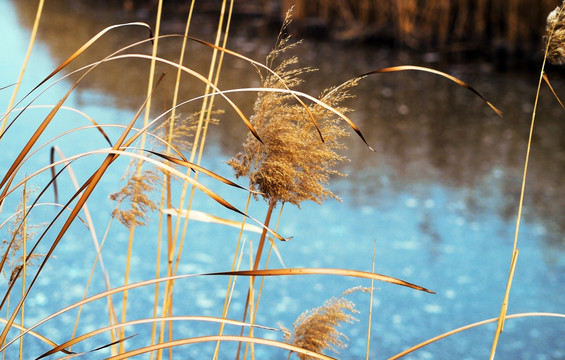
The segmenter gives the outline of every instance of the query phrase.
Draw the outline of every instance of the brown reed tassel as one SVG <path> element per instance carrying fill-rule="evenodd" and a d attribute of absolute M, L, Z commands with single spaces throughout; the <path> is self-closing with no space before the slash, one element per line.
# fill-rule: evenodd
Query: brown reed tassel
<path fill-rule="evenodd" d="M 544 38 L 546 45 L 549 40 L 549 44 L 547 54 L 547 59 L 550 63 L 558 65 L 565 64 L 565 12 L 563 9 L 564 1 L 561 7 L 557 7 L 549 14 L 547 19 L 546 34 Z"/>

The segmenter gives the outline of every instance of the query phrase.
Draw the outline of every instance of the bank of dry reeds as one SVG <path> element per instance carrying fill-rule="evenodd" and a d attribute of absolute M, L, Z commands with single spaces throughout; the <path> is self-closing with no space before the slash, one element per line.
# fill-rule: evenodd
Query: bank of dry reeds
<path fill-rule="evenodd" d="M 511 53 L 518 51 L 538 51 L 547 15 L 558 3 L 553 0 L 479 0 L 475 1 L 455 0 L 388 0 L 380 1 L 358 0 L 284 0 L 282 11 L 291 6 L 295 7 L 296 26 L 304 31 L 308 29 L 317 29 L 340 39 L 353 40 L 366 38 L 387 39 L 411 48 L 435 51 L 486 50 L 504 49 Z"/>
<path fill-rule="evenodd" d="M 435 52 L 440 51 L 474 53 L 484 53 L 496 55 L 532 57 L 541 57 L 540 46 L 547 14 L 560 3 L 555 0 L 479 0 L 474 1 L 458 0 L 385 0 L 381 1 L 359 0 L 253 0 L 234 3 L 233 12 L 238 16 L 249 16 L 262 22 L 282 22 L 288 9 L 294 6 L 294 23 L 290 27 L 302 37 L 318 36 L 351 41 L 372 40 L 376 42 L 394 44 L 402 47 Z M 141 9 L 153 9 L 155 1 L 151 0 L 134 1 L 122 0 L 123 8 L 132 14 Z M 221 5 L 221 0 L 214 0 L 195 4 L 196 11 L 211 13 Z M 164 3 L 172 8 L 183 9 L 187 7 L 186 2 L 179 0 L 171 0 Z M 252 25 L 257 22 L 245 20 L 247 25 Z"/>

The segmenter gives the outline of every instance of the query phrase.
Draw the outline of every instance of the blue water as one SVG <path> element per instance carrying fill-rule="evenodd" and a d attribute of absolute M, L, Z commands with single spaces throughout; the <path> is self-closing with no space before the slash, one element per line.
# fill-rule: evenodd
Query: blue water
<path fill-rule="evenodd" d="M 278 229 L 280 235 L 293 237 L 290 242 L 276 244 L 286 267 L 324 267 L 371 271 L 374 247 L 376 273 L 400 278 L 435 291 L 434 295 L 385 283 L 375 283 L 371 337 L 371 358 L 385 359 L 413 345 L 453 329 L 499 315 L 510 264 L 524 148 L 514 132 L 505 137 L 497 137 L 514 118 L 496 119 L 479 101 L 471 103 L 483 117 L 484 133 L 463 121 L 478 122 L 474 119 L 459 119 L 438 129 L 445 157 L 438 159 L 421 126 L 433 120 L 410 108 L 410 97 L 393 97 L 397 90 L 386 83 L 379 101 L 388 101 L 398 111 L 385 129 L 381 119 L 372 120 L 370 108 L 357 117 L 378 152 L 372 153 L 353 135 L 350 142 L 354 156 L 344 169 L 350 177 L 333 179 L 332 189 L 343 201 L 328 200 L 322 206 L 305 202 L 300 209 L 286 205 Z M 549 175 L 562 162 L 546 162 L 533 157 L 534 181 L 525 197 L 531 196 L 520 228 L 518 261 L 507 313 L 538 312 L 565 312 L 565 299 L 560 295 L 565 282 L 565 265 L 559 216 L 548 216 L 562 209 L 562 185 Z M 25 325 L 32 325 L 57 310 L 80 299 L 96 253 L 86 227 L 77 221 L 65 236 L 29 296 L 25 309 Z M 370 281 L 332 276 L 308 276 L 266 278 L 256 323 L 277 328 L 279 323 L 288 328 L 303 311 L 313 308 L 355 286 L 370 287 Z M 565 319 L 545 317 L 508 319 L 498 346 L 497 359 L 565 359 Z M 179 273 L 190 274 L 229 270 L 238 248 L 236 242 L 239 230 L 200 222 L 189 222 Z M 226 277 L 194 277 L 176 282 L 175 315 L 221 316 L 227 281 Z M 451 336 L 408 355 L 406 359 L 486 359 L 490 351 L 495 327 L 492 323 Z M 5 54 L 0 57 L 0 87 L 15 82 L 27 45 L 30 28 L 22 27 L 10 2 L 0 1 L 0 33 Z M 86 87 L 66 101 L 66 105 L 80 109 L 102 123 L 127 123 L 135 109 L 112 106 L 114 95 Z M 358 291 L 348 296 L 356 305 L 358 322 L 343 325 L 340 329 L 349 339 L 347 348 L 332 356 L 345 359 L 365 358 L 369 295 Z M 118 184 L 128 160 L 113 165 L 88 203 L 99 239 L 103 237 L 113 206 L 107 195 L 120 189 Z M 154 219 L 147 227 L 137 228 L 131 282 L 153 278 L 158 220 Z M 2 168 L 6 168 L 48 110 L 28 109 L 1 141 Z M 115 222 L 102 252 L 113 287 L 122 284 L 128 232 Z M 57 65 L 48 45 L 38 40 L 22 84 L 19 99 Z M 224 163 L 238 146 L 224 144 L 226 135 L 212 136 L 201 165 L 231 179 L 232 170 Z M 101 136 L 91 129 L 71 134 L 56 143 L 68 155 L 106 146 Z M 35 330 L 58 343 L 69 339 L 76 316 L 76 309 L 47 322 Z M 128 315 L 130 319 L 152 316 L 153 287 L 131 291 Z M 84 308 L 79 334 L 108 324 L 103 301 Z M 86 119 L 71 112 L 62 112 L 42 139 L 46 141 L 61 131 L 89 124 Z M 217 334 L 217 325 L 183 322 L 175 326 L 175 337 L 190 337 Z M 248 195 L 201 176 L 201 181 L 242 210 Z M 239 221 L 239 217 L 197 191 L 194 209 Z M 178 347 L 174 353 L 181 357 L 210 358 L 216 343 Z M 240 320 L 249 280 L 239 278 L 229 316 Z M 103 158 L 92 156 L 72 164 L 77 176 L 84 181 Z M 66 80 L 46 92 L 32 104 L 54 104 L 71 85 Z M 126 334 L 139 334 L 126 342 L 127 349 L 149 345 L 149 327 L 131 327 Z M 48 148 L 34 155 L 19 174 L 28 174 L 48 163 Z M 25 337 L 24 357 L 37 356 L 50 348 L 29 336 Z M 256 345 L 255 358 L 286 359 L 287 352 Z M 466 94 L 436 106 L 448 113 L 475 114 L 450 105 L 468 101 Z M 460 146 L 457 131 L 478 133 L 479 146 Z M 109 337 L 99 336 L 73 348 L 82 352 L 110 342 Z M 492 74 L 487 78 L 504 77 L 503 86 L 536 78 L 511 74 Z M 252 203 L 249 214 L 261 220 L 267 206 L 260 200 Z M 105 287 L 98 268 L 88 295 L 102 291 Z M 19 195 L 13 195 L 2 210 L 2 219 L 6 219 L 17 204 Z M 527 103 L 517 110 L 526 132 L 530 107 Z M 281 341 L 283 333 L 257 329 L 256 335 Z M 0 91 L 1 107 L 7 108 L 12 87 Z M 47 221 L 55 212 L 51 209 L 37 212 L 36 222 Z M 222 345 L 222 358 L 232 358 L 236 344 Z M 521 94 L 511 86 L 499 90 L 519 102 Z M 551 129 L 539 134 L 562 134 L 563 124 L 551 122 Z M 257 246 L 258 235 L 245 232 L 246 246 Z M 65 177 L 59 186 L 69 195 L 73 185 Z M 561 148 L 554 149 L 540 140 L 539 148 L 561 155 Z M 270 268 L 282 267 L 275 255 L 271 255 Z M 84 357 L 97 359 L 109 353 L 103 350 Z M 46 174 L 33 180 L 42 187 L 49 178 Z M 14 344 L 7 351 L 13 357 L 19 348 Z M 490 162 L 488 144 L 494 144 L 493 156 Z M 240 329 L 231 327 L 225 333 L 238 334 Z M 373 99 L 367 107 L 382 105 Z M 119 132 L 108 130 L 114 140 Z M 241 268 L 248 267 L 246 255 Z M 121 296 L 113 299 L 121 305 Z"/>

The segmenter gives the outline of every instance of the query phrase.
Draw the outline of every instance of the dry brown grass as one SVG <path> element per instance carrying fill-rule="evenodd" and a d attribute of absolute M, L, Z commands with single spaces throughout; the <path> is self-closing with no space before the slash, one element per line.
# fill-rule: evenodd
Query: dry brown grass
<path fill-rule="evenodd" d="M 254 106 L 254 115 L 249 119 L 263 141 L 261 143 L 252 135 L 247 137 L 242 152 L 228 162 L 234 169 L 236 177 L 248 177 L 252 189 L 259 191 L 267 202 L 299 204 L 303 201 L 310 200 L 320 203 L 329 198 L 337 198 L 326 186 L 332 175 L 343 175 L 334 169 L 336 164 L 347 159 L 338 152 L 344 149 L 344 145 L 339 141 L 349 133 L 342 127 L 342 121 L 335 113 L 317 104 L 306 107 L 296 102 L 294 95 L 282 92 L 263 92 L 259 93 Z M 298 60 L 295 56 L 283 61 L 273 69 L 278 77 L 271 73 L 262 76 L 262 88 L 281 89 L 294 88 L 303 83 L 301 75 L 314 70 L 309 68 L 296 67 Z M 326 90 L 319 99 L 344 114 L 348 109 L 339 105 L 350 96 L 347 90 L 357 84 L 355 80 L 332 89 Z M 294 47 L 296 43 L 292 44 L 289 37 L 283 36 L 267 58 L 267 65 L 272 67 L 280 55 Z M 316 130 L 316 123 L 324 141 Z"/>

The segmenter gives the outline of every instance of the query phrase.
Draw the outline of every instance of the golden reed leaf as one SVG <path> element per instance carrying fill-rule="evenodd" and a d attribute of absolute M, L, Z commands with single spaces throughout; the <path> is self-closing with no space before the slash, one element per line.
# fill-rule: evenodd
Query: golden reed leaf
<path fill-rule="evenodd" d="M 433 69 L 425 67 L 410 65 L 403 65 L 397 66 L 384 68 L 368 72 L 358 77 L 363 77 L 374 74 L 393 72 L 412 70 L 427 72 L 442 76 L 471 91 L 478 96 L 492 109 L 501 117 L 503 117 L 502 112 L 491 103 L 481 94 L 476 90 L 468 84 L 461 80 L 453 76 L 438 70 Z"/>
<path fill-rule="evenodd" d="M 204 275 L 226 275 L 249 276 L 281 276 L 304 275 L 334 275 L 372 279 L 386 282 L 411 288 L 417 290 L 435 294 L 435 292 L 420 286 L 392 277 L 375 273 L 356 270 L 328 268 L 290 268 L 286 269 L 274 269 L 252 270 L 247 270 L 211 273 Z"/>

